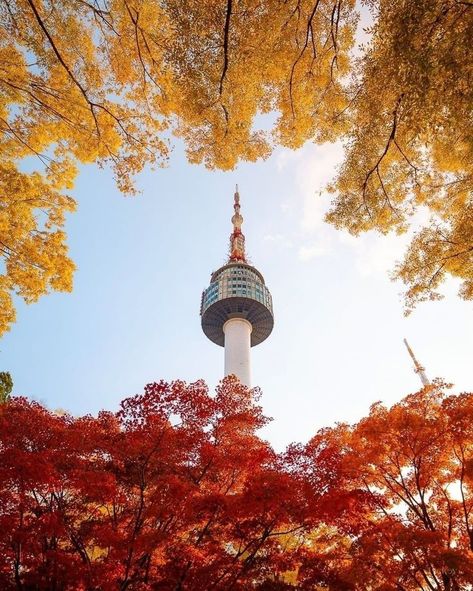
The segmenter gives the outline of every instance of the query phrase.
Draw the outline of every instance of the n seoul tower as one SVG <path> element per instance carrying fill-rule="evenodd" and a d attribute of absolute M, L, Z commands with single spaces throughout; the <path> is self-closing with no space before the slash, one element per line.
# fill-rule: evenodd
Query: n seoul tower
<path fill-rule="evenodd" d="M 241 230 L 243 219 L 240 213 L 240 198 L 237 185 L 234 197 L 234 214 L 232 218 L 233 231 L 230 237 L 230 250 L 228 262 L 212 273 L 209 287 L 203 291 L 201 302 L 201 325 L 206 336 L 216 344 L 225 347 L 225 358 L 224 375 L 236 374 L 242 384 L 251 387 L 250 348 L 264 341 L 272 332 L 274 321 L 272 298 L 261 273 L 247 262 L 245 251 L 245 238 Z"/>

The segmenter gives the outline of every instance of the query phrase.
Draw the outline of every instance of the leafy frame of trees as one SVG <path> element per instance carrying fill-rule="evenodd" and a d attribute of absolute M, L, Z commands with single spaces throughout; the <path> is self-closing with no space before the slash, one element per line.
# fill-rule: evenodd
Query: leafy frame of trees
<path fill-rule="evenodd" d="M 307 444 L 294 444 L 278 454 L 255 433 L 268 422 L 257 403 L 259 390 L 250 391 L 232 377 L 224 379 L 212 398 L 203 382 L 149 383 L 144 393 L 124 400 L 118 412 L 76 418 L 52 413 L 36 403 L 17 397 L 0 407 L 0 587 L 6 591 L 31 589 L 172 590 L 288 590 L 468 591 L 473 577 L 473 394 L 446 395 L 442 383 L 426 387 L 388 409 L 378 402 L 360 423 L 320 430 Z"/>
<path fill-rule="evenodd" d="M 6 331 L 15 319 L 12 292 L 32 303 L 50 290 L 71 291 L 74 266 L 68 254 L 64 224 L 65 215 L 76 207 L 69 193 L 81 162 L 113 166 L 119 190 L 133 194 L 133 176 L 147 166 L 167 163 L 172 133 L 184 139 L 189 161 L 224 170 L 233 168 L 239 160 L 266 158 L 277 144 L 298 149 L 305 141 L 323 142 L 344 139 L 347 157 L 331 187 L 335 191 L 328 221 L 355 234 L 369 230 L 405 232 L 414 213 L 423 207 L 432 219 L 417 233 L 394 274 L 406 284 L 406 309 L 411 310 L 420 300 L 440 298 L 438 288 L 448 275 L 461 279 L 461 297 L 473 298 L 472 151 L 473 61 L 469 49 L 473 40 L 473 4 L 463 0 L 363 0 L 373 19 L 369 42 L 358 56 L 353 52 L 360 11 L 355 0 L 188 0 L 91 0 L 0 0 L 0 250 L 6 267 L 0 278 L 0 334 Z M 272 111 L 279 115 L 272 130 L 253 130 L 255 115 Z M 25 173 L 24 160 L 35 156 L 39 166 L 35 172 Z"/>

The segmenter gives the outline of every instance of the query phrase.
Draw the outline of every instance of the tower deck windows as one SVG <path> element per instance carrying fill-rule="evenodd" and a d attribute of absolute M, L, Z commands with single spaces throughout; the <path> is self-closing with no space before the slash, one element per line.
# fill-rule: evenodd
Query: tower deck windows
<path fill-rule="evenodd" d="M 203 292 L 201 305 L 202 327 L 207 336 L 217 344 L 224 345 L 223 322 L 230 317 L 239 317 L 250 321 L 253 326 L 251 337 L 251 346 L 256 345 L 269 336 L 273 326 L 273 311 L 271 294 L 265 284 L 262 275 L 255 269 L 249 265 L 240 263 L 236 264 L 231 262 L 213 273 L 210 286 Z"/>
<path fill-rule="evenodd" d="M 228 273 L 225 273 L 225 267 L 223 267 L 223 272 L 216 274 L 216 281 L 210 284 L 210 286 L 204 291 L 203 296 L 201 314 L 203 314 L 208 307 L 218 300 L 224 299 L 232 295 L 244 295 L 254 299 L 264 304 L 272 311 L 272 302 L 270 292 L 260 280 L 259 276 L 250 272 L 244 276 L 232 277 L 235 271 L 231 269 L 226 269 Z"/>

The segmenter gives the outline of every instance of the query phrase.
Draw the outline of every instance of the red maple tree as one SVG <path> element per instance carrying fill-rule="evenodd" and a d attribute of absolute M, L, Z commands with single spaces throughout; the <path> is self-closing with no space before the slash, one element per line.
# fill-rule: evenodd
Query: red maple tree
<path fill-rule="evenodd" d="M 440 386 L 427 388 L 389 409 L 375 404 L 369 416 L 353 426 L 342 425 L 319 431 L 307 445 L 295 444 L 279 455 L 256 432 L 268 422 L 258 404 L 259 390 L 250 391 L 233 378 L 225 378 L 212 397 L 204 383 L 164 382 L 147 385 L 144 393 L 124 400 L 119 411 L 78 418 L 56 414 L 25 398 L 13 398 L 0 409 L 0 590 L 45 590 L 280 591 L 292 589 L 465 591 L 473 579 L 473 425 L 473 394 L 445 397 Z"/>

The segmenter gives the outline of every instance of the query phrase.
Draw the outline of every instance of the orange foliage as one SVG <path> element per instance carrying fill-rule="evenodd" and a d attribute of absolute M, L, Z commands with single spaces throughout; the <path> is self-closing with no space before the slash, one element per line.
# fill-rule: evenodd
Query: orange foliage
<path fill-rule="evenodd" d="M 278 455 L 255 432 L 267 422 L 256 403 L 258 390 L 249 391 L 233 378 L 226 378 L 211 398 L 203 382 L 187 385 L 182 382 L 149 384 L 144 394 L 124 400 L 118 413 L 103 412 L 96 418 L 52 414 L 39 405 L 17 397 L 5 404 L 0 417 L 0 588 L 4 589 L 79 589 L 190 590 L 347 590 L 408 591 L 431 589 L 442 591 L 466 590 L 473 579 L 472 467 L 473 457 L 473 394 L 445 397 L 440 385 L 428 387 L 389 409 L 374 404 L 370 415 L 355 425 L 321 430 L 307 445 L 293 445 Z"/>

